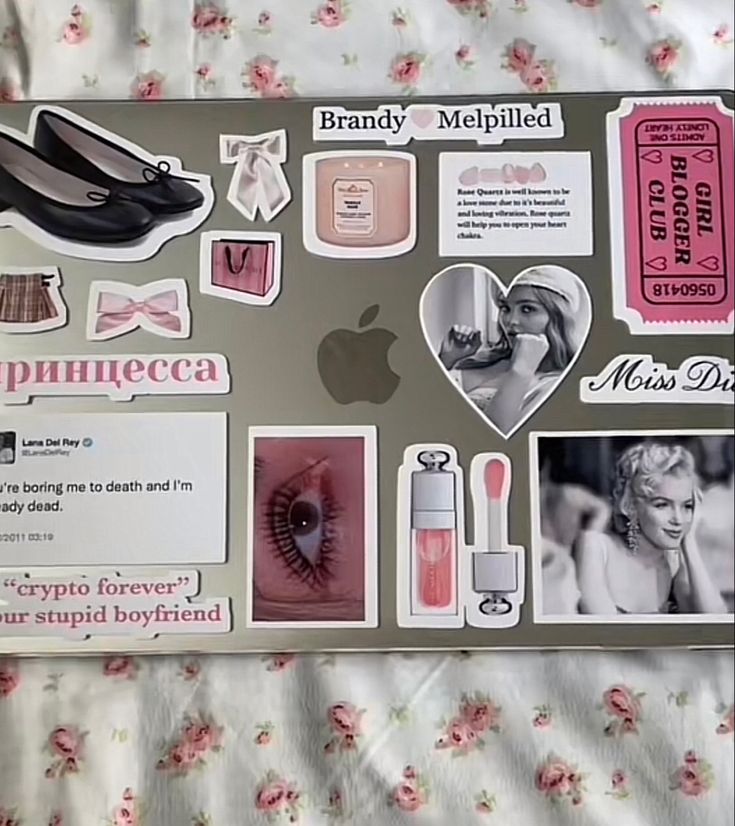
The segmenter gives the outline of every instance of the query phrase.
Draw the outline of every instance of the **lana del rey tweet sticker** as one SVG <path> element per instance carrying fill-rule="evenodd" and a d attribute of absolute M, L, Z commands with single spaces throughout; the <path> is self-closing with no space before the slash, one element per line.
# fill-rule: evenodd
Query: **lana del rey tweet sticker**
<path fill-rule="evenodd" d="M 626 98 L 615 112 L 609 113 L 607 131 L 609 160 L 615 316 L 626 322 L 633 334 L 731 333 L 733 329 L 735 229 L 733 217 L 733 114 L 717 96 Z"/>

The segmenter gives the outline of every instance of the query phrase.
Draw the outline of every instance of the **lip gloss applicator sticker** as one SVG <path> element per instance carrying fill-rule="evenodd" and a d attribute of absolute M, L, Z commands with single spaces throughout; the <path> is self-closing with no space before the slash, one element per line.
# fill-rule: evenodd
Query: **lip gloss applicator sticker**
<path fill-rule="evenodd" d="M 467 621 L 471 626 L 486 628 L 507 628 L 516 625 L 520 618 L 520 607 L 524 598 L 524 548 L 510 545 L 508 538 L 508 510 L 512 472 L 510 460 L 504 454 L 484 453 L 474 457 L 470 471 L 475 517 L 475 548 L 471 549 L 472 566 L 470 586 L 467 590 Z"/>
<path fill-rule="evenodd" d="M 398 530 L 397 554 L 398 622 L 401 627 L 432 627 L 455 628 L 464 626 L 462 604 L 459 596 L 460 568 L 464 529 L 460 504 L 463 500 L 462 477 L 454 449 L 446 445 L 413 445 L 405 450 L 404 462 L 399 471 Z"/>

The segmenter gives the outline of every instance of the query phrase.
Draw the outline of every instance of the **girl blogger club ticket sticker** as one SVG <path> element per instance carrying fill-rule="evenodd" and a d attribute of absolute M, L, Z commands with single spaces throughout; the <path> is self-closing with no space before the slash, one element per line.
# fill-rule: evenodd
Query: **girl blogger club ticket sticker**
<path fill-rule="evenodd" d="M 632 334 L 733 333 L 734 248 L 735 234 L 733 215 L 733 112 L 725 107 L 719 97 L 679 97 L 625 98 L 618 109 L 608 115 L 607 130 L 611 217 L 614 311 L 616 317 L 626 322 Z"/>

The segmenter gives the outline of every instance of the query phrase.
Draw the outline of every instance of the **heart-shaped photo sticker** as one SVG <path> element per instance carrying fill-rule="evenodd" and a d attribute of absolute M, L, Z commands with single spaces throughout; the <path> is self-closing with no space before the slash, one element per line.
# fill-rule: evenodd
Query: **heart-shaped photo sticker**
<path fill-rule="evenodd" d="M 550 398 L 576 362 L 588 337 L 592 318 L 592 304 L 586 285 L 574 272 L 556 265 L 541 265 L 522 270 L 507 286 L 492 272 L 476 264 L 451 265 L 433 277 L 421 295 L 420 318 L 427 345 L 452 385 L 481 417 L 506 440 Z"/>

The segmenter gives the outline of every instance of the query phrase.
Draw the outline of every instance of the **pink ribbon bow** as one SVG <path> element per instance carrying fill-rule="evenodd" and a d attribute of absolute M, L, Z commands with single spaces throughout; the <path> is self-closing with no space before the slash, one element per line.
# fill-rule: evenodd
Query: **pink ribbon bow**
<path fill-rule="evenodd" d="M 123 295 L 111 292 L 101 292 L 98 297 L 97 308 L 98 318 L 96 324 L 96 333 L 103 333 L 127 324 L 139 314 L 148 319 L 153 325 L 172 332 L 179 333 L 182 329 L 182 321 L 179 314 L 179 304 L 177 290 L 167 290 L 142 301 L 135 301 Z"/>

